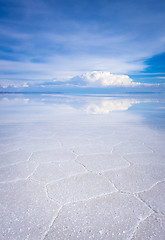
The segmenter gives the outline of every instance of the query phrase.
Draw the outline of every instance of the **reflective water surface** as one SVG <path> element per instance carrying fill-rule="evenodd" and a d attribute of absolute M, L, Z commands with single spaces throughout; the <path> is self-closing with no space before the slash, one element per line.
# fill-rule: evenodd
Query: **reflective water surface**
<path fill-rule="evenodd" d="M 37 120 L 41 122 L 45 119 L 52 120 L 51 118 L 60 114 L 72 115 L 74 119 L 74 117 L 81 114 L 82 116 L 95 114 L 104 115 L 116 115 L 117 112 L 120 116 L 121 111 L 133 115 L 137 114 L 142 117 L 146 117 L 146 120 L 151 120 L 152 117 L 158 119 L 157 125 L 163 124 L 165 115 L 165 96 L 160 95 L 156 96 L 152 94 L 132 95 L 125 94 L 116 96 L 114 95 L 90 95 L 82 96 L 84 95 L 77 96 L 49 94 L 7 94 L 0 95 L 1 121 L 2 123 L 16 121 L 37 121 Z M 37 117 L 39 113 L 43 117 L 41 118 Z"/>
<path fill-rule="evenodd" d="M 165 140 L 165 98 L 161 95 L 148 94 L 138 95 L 95 95 L 77 96 L 46 94 L 23 95 L 19 94 L 2 94 L 0 98 L 0 186 L 1 219 L 0 228 L 1 239 L 30 239 L 34 240 L 63 239 L 152 239 L 164 239 L 165 233 L 163 226 L 165 222 L 165 150 L 164 146 Z"/>

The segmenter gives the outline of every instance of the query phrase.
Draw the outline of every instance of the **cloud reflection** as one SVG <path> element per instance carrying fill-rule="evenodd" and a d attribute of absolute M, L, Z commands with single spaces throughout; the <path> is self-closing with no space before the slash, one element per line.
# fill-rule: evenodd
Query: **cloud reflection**
<path fill-rule="evenodd" d="M 132 105 L 140 103 L 140 101 L 132 99 L 121 99 L 117 100 L 104 100 L 99 103 L 95 104 L 93 103 L 91 104 L 89 103 L 86 108 L 86 112 L 94 114 L 107 114 L 113 111 L 125 111 L 129 109 Z"/>
<path fill-rule="evenodd" d="M 27 105 L 36 106 L 41 106 L 47 109 L 51 109 L 53 111 L 58 109 L 58 111 L 63 112 L 69 111 L 74 113 L 75 112 L 79 112 L 91 114 L 108 114 L 115 111 L 125 111 L 137 104 L 142 103 L 151 102 L 154 100 L 146 99 L 133 98 L 113 97 L 108 97 L 87 96 L 77 96 L 61 95 L 45 94 L 37 95 L 39 94 L 35 95 L 25 95 L 27 96 L 21 95 L 13 95 L 1 96 L 0 101 L 1 106 L 6 106 L 6 105 L 10 106 L 15 106 L 15 108 L 22 105 L 23 106 Z"/>

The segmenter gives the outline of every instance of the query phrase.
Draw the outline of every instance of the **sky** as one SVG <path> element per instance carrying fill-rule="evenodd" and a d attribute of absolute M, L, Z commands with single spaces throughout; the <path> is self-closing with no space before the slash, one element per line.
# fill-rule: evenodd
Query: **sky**
<path fill-rule="evenodd" d="M 30 0 L 26 1 L 20 0 L 0 0 L 0 89 L 16 89 L 20 87 L 24 89 L 30 89 L 35 86 L 35 90 L 42 88 L 58 88 L 58 86 L 94 87 L 101 88 L 101 87 L 122 86 L 155 85 L 165 83 L 165 1 L 161 0 L 92 0 Z"/>

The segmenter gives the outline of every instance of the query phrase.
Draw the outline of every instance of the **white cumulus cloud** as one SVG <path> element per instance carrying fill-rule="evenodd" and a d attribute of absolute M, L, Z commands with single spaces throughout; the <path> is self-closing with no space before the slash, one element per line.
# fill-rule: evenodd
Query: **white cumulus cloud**
<path fill-rule="evenodd" d="M 116 75 L 109 72 L 101 71 L 91 71 L 93 72 L 88 72 L 76 77 L 72 78 L 72 80 L 70 80 L 70 83 L 81 86 L 100 87 L 119 86 L 136 86 L 141 84 L 133 81 L 128 75 Z"/>

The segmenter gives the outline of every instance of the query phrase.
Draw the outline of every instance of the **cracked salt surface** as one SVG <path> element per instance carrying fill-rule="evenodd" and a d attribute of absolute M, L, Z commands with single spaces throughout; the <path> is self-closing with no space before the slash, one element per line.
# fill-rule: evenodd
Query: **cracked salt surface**
<path fill-rule="evenodd" d="M 150 166 L 142 165 L 144 166 L 138 165 L 140 166 L 130 166 L 129 168 L 118 170 L 114 172 L 110 171 L 104 173 L 104 176 L 114 183 L 117 188 L 124 192 L 129 192 L 133 193 L 142 191 L 146 190 L 159 181 L 165 180 L 165 166 Z"/>
<path fill-rule="evenodd" d="M 40 240 L 43 235 L 48 227 L 50 222 L 54 215 L 58 214 L 59 205 L 52 201 L 47 198 L 46 194 L 43 187 L 37 183 L 24 180 L 16 182 L 3 184 L 0 184 L 1 208 L 0 238 L 4 240 L 8 239 L 13 240 L 31 239 L 32 240 Z"/>
<path fill-rule="evenodd" d="M 29 175 L 31 175 L 38 165 L 34 162 L 23 162 L 14 165 L 1 168 L 0 169 L 0 182 L 4 182 L 4 183 L 9 181 L 13 181 L 21 179 L 25 179 L 29 177 Z"/>
<path fill-rule="evenodd" d="M 63 207 L 56 218 L 51 227 L 44 240 L 50 240 L 55 239 L 59 240 L 74 239 L 102 239 L 106 240 L 113 239 L 121 239 L 125 240 L 131 235 L 132 231 L 136 225 L 139 220 L 144 218 L 150 214 L 151 210 L 144 205 L 134 197 L 124 194 L 117 193 L 113 193 L 113 194 L 105 196 L 100 197 L 86 201 L 75 203 L 70 204 Z"/>
<path fill-rule="evenodd" d="M 59 162 L 70 161 L 74 159 L 75 158 L 75 154 L 72 154 L 74 153 L 68 150 L 66 150 L 61 147 L 54 150 L 44 151 L 39 151 L 34 153 L 31 158 L 32 161 L 35 161 L 39 163 L 46 162 Z"/>
<path fill-rule="evenodd" d="M 164 202 L 165 167 L 165 150 L 164 146 L 165 138 L 165 133 L 164 129 L 159 130 L 155 127 L 144 125 L 144 117 L 135 111 L 115 112 L 113 106 L 113 111 L 100 111 L 108 114 L 94 113 L 83 111 L 91 101 L 95 103 L 104 101 L 104 97 L 76 97 L 62 96 L 62 104 L 58 102 L 61 96 L 50 95 L 38 96 L 35 100 L 29 95 L 29 101 L 25 103 L 22 95 L 5 96 L 10 98 L 1 115 L 0 124 L 0 239 L 20 240 L 24 239 L 33 240 L 65 240 L 72 239 L 117 240 L 156 239 L 165 240 L 164 220 L 165 208 Z M 81 101 L 80 108 L 70 104 L 70 97 L 74 103 Z M 106 101 L 111 101 L 107 106 L 112 106 L 112 97 L 106 97 Z M 3 108 L 3 97 L 0 97 L 0 103 Z M 116 98 L 120 104 L 120 97 Z M 153 124 L 160 125 L 158 121 Z M 152 109 L 153 113 L 158 110 Z M 83 108 L 84 100 L 86 104 Z"/>
<path fill-rule="evenodd" d="M 147 218 L 141 223 L 133 237 L 132 240 L 139 240 L 143 239 L 148 240 L 164 240 L 165 238 L 165 217 L 161 215 L 157 214 L 153 214 Z"/>
<path fill-rule="evenodd" d="M 86 166 L 88 170 L 96 172 L 103 172 L 109 170 L 114 170 L 128 167 L 131 165 L 126 160 L 119 155 L 113 154 L 94 154 L 90 155 L 86 155 L 78 156 L 78 159 L 77 157 L 76 161 L 81 163 Z"/>
<path fill-rule="evenodd" d="M 47 185 L 48 193 L 51 198 L 56 200 L 61 203 L 61 205 L 72 202 L 80 201 L 89 199 L 90 198 L 110 193 L 117 191 L 116 190 L 111 183 L 101 176 L 97 175 L 98 174 L 86 173 L 88 174 L 83 174 L 65 179 L 60 180 L 54 183 L 49 184 Z"/>
<path fill-rule="evenodd" d="M 95 142 L 97 143 L 94 143 L 90 144 L 92 143 L 82 145 L 80 146 L 75 146 L 71 148 L 75 151 L 73 152 L 77 153 L 78 155 L 89 154 L 94 154 L 107 153 L 111 153 L 112 149 L 112 148 L 111 144 L 110 146 L 105 144 L 101 142 L 102 143 Z"/>
<path fill-rule="evenodd" d="M 147 147 L 142 143 L 136 142 L 123 142 L 118 145 L 114 147 L 113 152 L 114 153 L 122 153 L 120 154 L 127 153 L 135 153 L 148 152 L 152 152 L 152 150 Z"/>
<path fill-rule="evenodd" d="M 145 192 L 139 193 L 140 198 L 144 201 L 157 212 L 165 215 L 165 182 L 160 182 L 153 186 L 152 188 Z"/>
<path fill-rule="evenodd" d="M 57 163 L 52 163 L 40 164 L 36 171 L 34 173 L 31 178 L 32 179 L 45 183 L 48 183 L 52 181 L 56 181 L 60 179 L 66 178 L 76 174 L 85 173 L 86 171 L 83 167 L 78 164 L 74 162 L 55 162 Z"/>
<path fill-rule="evenodd" d="M 158 143 L 152 142 L 146 143 L 147 146 L 153 149 L 153 151 L 159 154 L 165 155 L 164 144 L 164 140 L 163 138 L 161 142 L 156 142 Z"/>
<path fill-rule="evenodd" d="M 0 154 L 0 167 L 11 165 L 19 162 L 23 162 L 29 160 L 29 159 L 31 155 L 31 154 L 27 152 L 22 150 L 18 150 L 18 151 L 9 152 L 2 154 Z"/>
<path fill-rule="evenodd" d="M 142 165 L 165 165 L 165 155 L 162 155 L 158 153 L 139 153 L 138 155 L 136 154 L 130 154 L 124 155 L 124 158 L 128 160 L 131 164 Z"/>
<path fill-rule="evenodd" d="M 46 137 L 45 139 L 43 135 L 42 138 L 28 138 L 30 137 L 26 138 L 22 138 L 22 139 L 20 138 L 17 144 L 18 144 L 21 149 L 31 152 L 34 152 L 46 150 L 47 152 L 47 150 L 58 149 L 61 147 L 59 141 L 57 139 L 51 138 L 47 139 Z"/>

